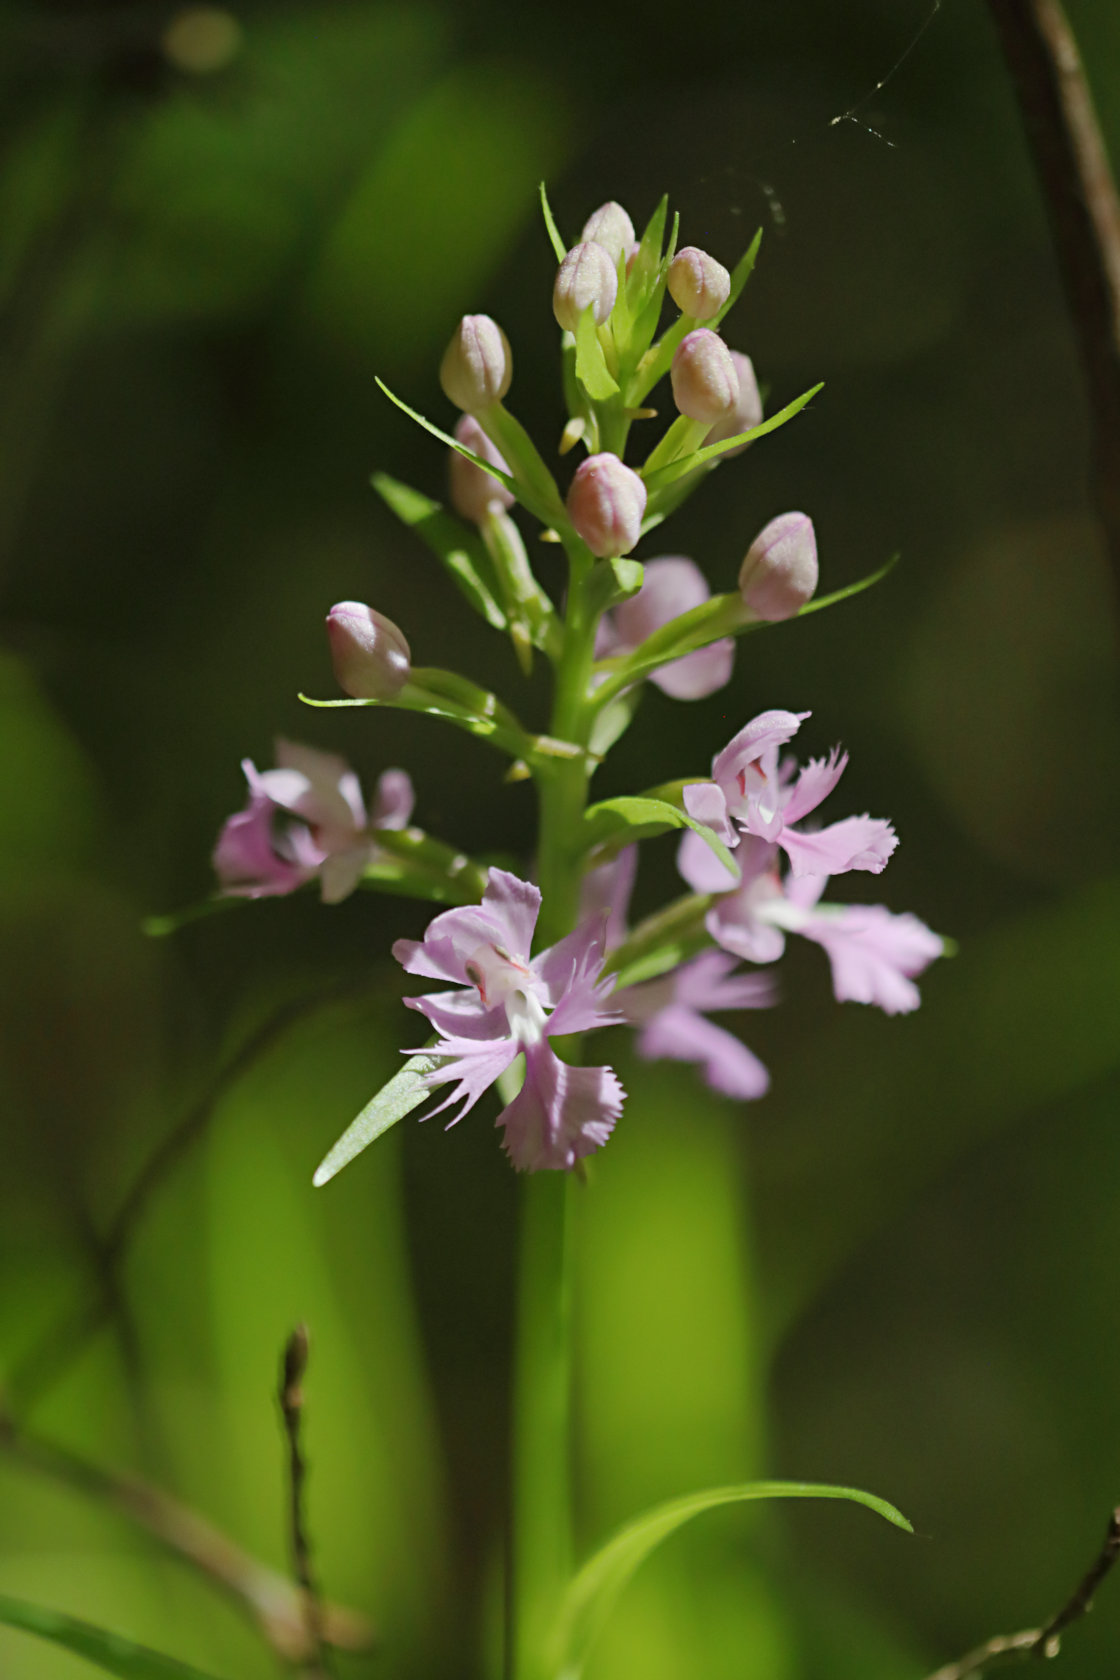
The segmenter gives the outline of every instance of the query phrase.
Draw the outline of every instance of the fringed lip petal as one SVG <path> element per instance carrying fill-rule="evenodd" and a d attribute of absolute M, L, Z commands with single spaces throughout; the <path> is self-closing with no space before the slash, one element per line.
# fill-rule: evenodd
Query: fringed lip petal
<path fill-rule="evenodd" d="M 854 870 L 864 870 L 880 874 L 899 842 L 890 821 L 863 815 L 848 818 L 811 833 L 785 828 L 778 837 L 778 843 L 786 852 L 795 875 L 834 875 Z"/>
<path fill-rule="evenodd" d="M 763 1063 L 734 1035 L 709 1021 L 700 1013 L 681 1004 L 673 1004 L 660 1011 L 642 1029 L 638 1043 L 639 1054 L 649 1059 L 666 1058 L 697 1063 L 701 1066 L 707 1085 L 723 1094 L 737 1100 L 752 1100 L 762 1097 L 770 1086 L 769 1074 Z"/>
<path fill-rule="evenodd" d="M 610 1067 L 575 1067 L 561 1061 L 545 1042 L 526 1050 L 526 1075 L 521 1091 L 499 1116 L 496 1124 L 504 1129 L 504 1146 L 517 1170 L 569 1169 L 608 1140 L 622 1108 L 625 1092 Z"/>

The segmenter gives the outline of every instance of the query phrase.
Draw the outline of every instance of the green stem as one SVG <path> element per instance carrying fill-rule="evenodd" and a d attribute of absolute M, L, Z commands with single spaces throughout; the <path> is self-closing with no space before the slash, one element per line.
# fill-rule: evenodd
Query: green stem
<path fill-rule="evenodd" d="M 513 1540 L 512 1557 L 513 1590 L 512 1673 L 516 1680 L 555 1680 L 546 1669 L 546 1651 L 572 1567 L 570 1401 L 570 1283 L 567 1249 L 568 1203 L 573 1190 L 572 1174 L 544 1170 L 526 1177 L 523 1196 L 515 1383 Z"/>

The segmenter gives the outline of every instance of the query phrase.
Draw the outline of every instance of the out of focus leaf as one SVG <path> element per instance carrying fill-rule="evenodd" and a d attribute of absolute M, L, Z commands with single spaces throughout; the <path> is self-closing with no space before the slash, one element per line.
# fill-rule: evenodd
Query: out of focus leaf
<path fill-rule="evenodd" d="M 557 260 L 562 263 L 567 253 L 567 249 L 557 227 L 548 198 L 545 182 L 541 181 L 539 190 L 543 217 L 550 242 Z"/>
<path fill-rule="evenodd" d="M 583 1566 L 568 1588 L 557 1635 L 557 1661 L 563 1680 L 577 1680 L 596 1636 L 617 1599 L 639 1566 L 662 1542 L 692 1518 L 719 1506 L 769 1499 L 806 1498 L 844 1499 L 862 1504 L 909 1533 L 913 1527 L 895 1507 L 881 1498 L 856 1489 L 819 1484 L 773 1481 L 762 1481 L 734 1486 L 708 1489 L 665 1502 L 626 1524 Z"/>
<path fill-rule="evenodd" d="M 36 1635 L 60 1645 L 122 1680 L 215 1680 L 198 1669 L 133 1642 L 125 1637 L 51 1610 L 0 1595 L 0 1622 Z"/>
<path fill-rule="evenodd" d="M 762 238 L 761 227 L 756 233 L 748 249 L 732 271 L 730 292 L 727 300 L 714 318 L 705 322 L 706 326 L 713 329 L 718 327 L 739 298 L 754 268 Z"/>
<path fill-rule="evenodd" d="M 341 1136 L 315 1171 L 312 1182 L 315 1187 L 322 1187 L 338 1174 L 355 1157 L 418 1106 L 430 1095 L 431 1087 L 424 1082 L 424 1076 L 441 1066 L 442 1057 L 421 1054 L 411 1058 L 398 1073 L 383 1086 Z"/>

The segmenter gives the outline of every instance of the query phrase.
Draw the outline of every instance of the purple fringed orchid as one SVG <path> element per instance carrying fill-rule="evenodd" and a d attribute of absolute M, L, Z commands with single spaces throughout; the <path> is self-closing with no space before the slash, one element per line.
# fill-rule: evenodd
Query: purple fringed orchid
<path fill-rule="evenodd" d="M 713 761 L 711 781 L 687 785 L 682 796 L 689 815 L 713 828 L 728 846 L 738 846 L 741 833 L 781 847 L 787 854 L 795 876 L 827 876 L 857 869 L 880 873 L 898 843 L 890 821 L 865 815 L 850 817 L 817 830 L 803 831 L 792 826 L 815 810 L 838 783 L 849 758 L 836 747 L 826 759 L 812 760 L 798 773 L 793 759 L 779 760 L 779 748 L 788 742 L 810 714 L 773 710 L 758 715 L 742 729 Z"/>
<path fill-rule="evenodd" d="M 706 1083 L 719 1093 L 738 1100 L 758 1099 L 770 1088 L 767 1068 L 736 1036 L 705 1018 L 710 1012 L 769 1007 L 775 1000 L 775 988 L 769 975 L 733 974 L 738 959 L 721 951 L 704 951 L 664 976 L 621 989 L 614 998 L 626 1021 L 638 1028 L 636 1049 L 647 1060 L 672 1059 L 698 1063 Z M 625 938 L 627 913 L 636 869 L 637 847 L 629 847 L 611 862 L 591 872 L 584 881 L 583 912 L 607 915 L 607 949 L 613 948 Z"/>
<path fill-rule="evenodd" d="M 774 962 L 783 954 L 786 933 L 796 933 L 821 945 L 829 957 L 836 1000 L 875 1004 L 889 1014 L 910 1012 L 919 1006 L 920 995 L 912 980 L 946 950 L 944 941 L 911 913 L 894 914 L 881 905 L 840 905 L 820 903 L 828 877 L 790 874 L 783 883 L 779 872 L 777 847 L 755 838 L 747 839 L 736 854 L 742 873 L 738 885 L 700 837 L 690 833 L 683 838 L 678 855 L 679 871 L 695 892 L 720 894 L 706 916 L 706 928 L 714 940 L 731 955 L 760 963 Z"/>
<path fill-rule="evenodd" d="M 643 587 L 632 597 L 601 618 L 596 644 L 597 658 L 628 654 L 657 630 L 711 598 L 709 586 L 695 562 L 683 556 L 666 556 L 645 563 Z M 690 700 L 703 698 L 723 687 L 731 676 L 735 653 L 734 639 L 724 638 L 673 661 L 651 673 L 649 679 L 674 699 Z"/>
<path fill-rule="evenodd" d="M 249 758 L 241 763 L 249 788 L 249 804 L 224 823 L 212 859 L 223 894 L 253 898 L 288 894 L 319 876 L 323 903 L 337 903 L 352 893 L 377 850 L 374 831 L 405 828 L 414 804 L 412 784 L 404 770 L 388 770 L 379 778 L 372 810 L 367 814 L 357 776 L 341 757 L 278 738 L 275 769 L 259 772 Z"/>
<path fill-rule="evenodd" d="M 604 917 L 587 918 L 575 931 L 533 959 L 529 954 L 541 900 L 539 889 L 505 871 L 491 867 L 482 904 L 447 911 L 434 918 L 421 941 L 398 940 L 392 954 L 408 972 L 466 988 L 405 999 L 407 1005 L 423 1014 L 441 1036 L 435 1046 L 424 1052 L 445 1058 L 444 1064 L 424 1077 L 431 1087 L 454 1081 L 454 1090 L 432 1113 L 462 1103 L 449 1124 L 456 1123 L 522 1054 L 526 1066 L 521 1090 L 498 1117 L 508 1154 L 518 1170 L 567 1169 L 606 1142 L 622 1109 L 624 1090 L 610 1067 L 577 1067 L 561 1061 L 548 1043 L 552 1037 L 584 1032 L 619 1021 L 622 1016 L 604 1006 L 613 981 L 603 979 Z"/>

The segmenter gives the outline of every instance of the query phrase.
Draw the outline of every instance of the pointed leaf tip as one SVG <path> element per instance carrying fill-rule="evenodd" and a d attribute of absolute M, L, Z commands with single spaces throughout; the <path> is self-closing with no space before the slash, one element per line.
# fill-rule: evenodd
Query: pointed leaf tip
<path fill-rule="evenodd" d="M 431 1091 L 423 1077 L 440 1066 L 441 1058 L 434 1054 L 422 1053 L 413 1057 L 381 1088 L 344 1132 L 319 1165 L 312 1178 L 313 1187 L 320 1188 L 329 1182 L 361 1152 L 424 1101 Z"/>

